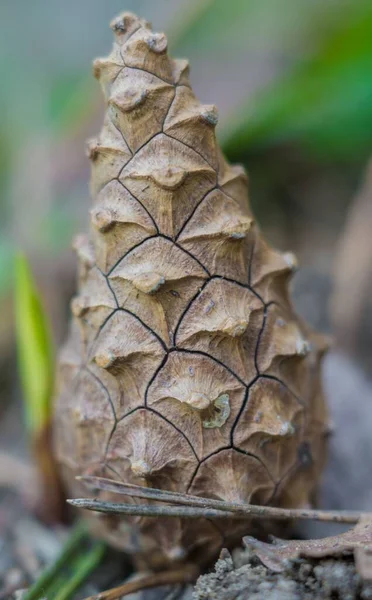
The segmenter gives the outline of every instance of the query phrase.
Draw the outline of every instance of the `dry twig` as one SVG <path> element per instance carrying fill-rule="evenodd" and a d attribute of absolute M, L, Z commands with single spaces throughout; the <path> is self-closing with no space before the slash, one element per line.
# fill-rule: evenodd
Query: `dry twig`
<path fill-rule="evenodd" d="M 346 524 L 356 524 L 362 516 L 372 518 L 372 514 L 355 511 L 336 511 L 301 509 L 289 509 L 267 506 L 261 506 L 226 502 L 209 498 L 199 497 L 152 488 L 147 488 L 130 484 L 124 484 L 118 481 L 104 478 L 88 476 L 78 478 L 93 488 L 139 498 L 179 505 L 177 506 L 169 506 L 137 505 L 102 501 L 83 498 L 66 500 L 73 506 L 89 510 L 114 514 L 158 517 L 163 516 L 189 518 L 230 518 L 234 519 L 255 518 L 262 518 L 280 520 L 286 520 L 295 519 L 334 522 Z"/>
<path fill-rule="evenodd" d="M 139 591 L 150 588 L 159 587 L 165 585 L 170 585 L 190 583 L 196 580 L 199 573 L 197 567 L 190 565 L 185 565 L 184 567 L 173 571 L 168 571 L 152 574 L 134 581 L 127 582 L 119 586 L 85 599 L 86 600 L 118 600 L 124 596 Z"/>

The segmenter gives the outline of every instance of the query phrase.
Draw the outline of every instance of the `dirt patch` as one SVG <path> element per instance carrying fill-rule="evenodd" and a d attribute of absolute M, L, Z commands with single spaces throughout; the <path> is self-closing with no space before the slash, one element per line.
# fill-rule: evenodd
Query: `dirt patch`
<path fill-rule="evenodd" d="M 193 595 L 193 600 L 263 600 L 333 600 L 337 599 L 348 600 L 372 600 L 372 584 L 363 583 L 356 572 L 353 559 L 349 558 L 312 561 L 299 560 L 288 562 L 288 567 L 284 573 L 276 573 L 267 569 L 250 550 L 236 550 L 231 557 L 226 551 L 217 562 L 213 572 L 202 576 L 198 580 Z"/>

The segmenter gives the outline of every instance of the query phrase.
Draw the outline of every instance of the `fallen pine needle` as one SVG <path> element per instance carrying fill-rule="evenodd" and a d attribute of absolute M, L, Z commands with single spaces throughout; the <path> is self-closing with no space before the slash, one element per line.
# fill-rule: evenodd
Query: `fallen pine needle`
<path fill-rule="evenodd" d="M 87 476 L 77 478 L 87 484 L 89 488 L 104 490 L 124 495 L 172 504 L 177 506 L 158 506 L 142 504 L 137 505 L 121 503 L 115 503 L 83 498 L 66 500 L 73 506 L 99 512 L 127 515 L 148 516 L 158 517 L 162 516 L 192 518 L 231 518 L 235 519 L 252 518 L 262 518 L 280 520 L 310 520 L 354 524 L 358 522 L 362 516 L 372 516 L 368 514 L 355 511 L 335 511 L 304 509 L 287 509 L 275 507 L 234 503 L 151 488 L 147 488 L 130 484 L 124 484 L 115 480 L 96 477 Z"/>

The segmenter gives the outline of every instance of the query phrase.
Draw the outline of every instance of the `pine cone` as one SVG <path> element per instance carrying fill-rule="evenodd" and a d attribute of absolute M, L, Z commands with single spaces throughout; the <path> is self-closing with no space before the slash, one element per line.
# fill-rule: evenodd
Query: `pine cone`
<path fill-rule="evenodd" d="M 238 502 L 298 507 L 311 503 L 323 463 L 327 415 L 320 384 L 319 365 L 325 346 L 323 338 L 311 332 L 295 315 L 288 294 L 288 282 L 295 267 L 295 257 L 272 250 L 262 237 L 250 211 L 247 196 L 247 177 L 242 167 L 228 165 L 216 142 L 217 109 L 199 103 L 189 86 L 187 61 L 169 59 L 165 34 L 153 34 L 148 23 L 126 13 L 112 23 L 116 41 L 110 57 L 94 62 L 95 76 L 100 80 L 107 102 L 106 118 L 99 138 L 90 142 L 93 205 L 90 237 L 79 236 L 75 244 L 79 260 L 79 294 L 73 299 L 71 332 L 60 357 L 59 392 L 55 413 L 56 453 L 70 494 L 87 496 L 74 476 L 86 474 L 104 476 L 142 485 Z M 247 531 L 247 521 L 221 522 L 121 517 L 92 516 L 93 528 L 114 545 L 129 552 L 150 566 L 159 566 L 200 553 L 208 557 Z"/>

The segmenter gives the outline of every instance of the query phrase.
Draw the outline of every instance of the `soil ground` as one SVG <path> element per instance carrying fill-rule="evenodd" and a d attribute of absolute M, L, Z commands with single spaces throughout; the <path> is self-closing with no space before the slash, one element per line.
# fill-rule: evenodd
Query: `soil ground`
<path fill-rule="evenodd" d="M 214 572 L 200 577 L 194 591 L 193 600 L 321 600 L 333 600 L 337 599 L 348 600 L 372 600 L 372 584 L 363 583 L 356 572 L 354 563 L 351 557 L 340 560 L 332 560 L 308 561 L 300 559 L 289 563 L 287 570 L 283 573 L 275 573 L 264 567 L 256 557 L 247 551 L 236 551 L 232 557 L 228 555 L 217 561 Z"/>

